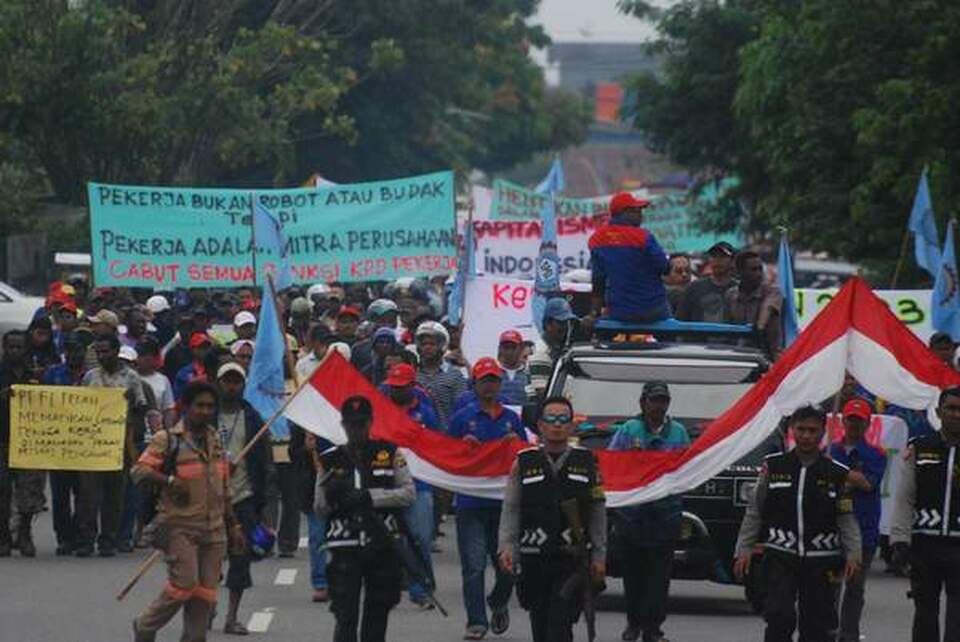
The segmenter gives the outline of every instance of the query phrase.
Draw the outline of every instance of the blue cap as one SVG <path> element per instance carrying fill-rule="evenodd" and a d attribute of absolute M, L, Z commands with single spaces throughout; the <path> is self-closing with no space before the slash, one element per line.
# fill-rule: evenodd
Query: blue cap
<path fill-rule="evenodd" d="M 393 343 L 397 343 L 397 339 L 395 331 L 391 328 L 381 327 L 376 330 L 373 336 L 373 342 L 375 343 L 380 340 L 385 338 L 390 340 Z"/>
<path fill-rule="evenodd" d="M 570 305 L 566 299 L 560 297 L 556 297 L 548 300 L 544 309 L 544 319 L 551 319 L 559 321 L 563 321 L 576 320 L 578 317 L 574 314 Z"/>

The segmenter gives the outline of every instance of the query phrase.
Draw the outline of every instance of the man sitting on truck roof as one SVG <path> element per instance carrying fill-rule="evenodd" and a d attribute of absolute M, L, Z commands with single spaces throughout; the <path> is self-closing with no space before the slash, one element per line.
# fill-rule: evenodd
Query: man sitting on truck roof
<path fill-rule="evenodd" d="M 637 198 L 628 192 L 621 192 L 612 197 L 610 204 L 611 220 L 591 236 L 589 243 L 593 280 L 593 306 L 595 315 L 599 317 L 605 304 L 608 318 L 620 321 L 652 322 L 669 318 L 671 314 L 661 277 L 669 266 L 667 256 L 652 233 L 641 226 L 644 208 L 650 205 L 649 201 Z"/>

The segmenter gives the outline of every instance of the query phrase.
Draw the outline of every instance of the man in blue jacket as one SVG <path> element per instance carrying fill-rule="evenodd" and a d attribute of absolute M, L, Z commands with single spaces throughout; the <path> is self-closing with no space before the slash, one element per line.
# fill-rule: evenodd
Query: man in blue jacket
<path fill-rule="evenodd" d="M 887 457 L 882 451 L 868 444 L 864 439 L 871 417 L 871 407 L 864 399 L 855 398 L 848 401 L 843 408 L 844 439 L 831 445 L 829 452 L 832 459 L 850 468 L 847 484 L 853 496 L 854 512 L 860 528 L 862 544 L 862 565 L 860 571 L 847 581 L 840 610 L 840 629 L 837 642 L 860 642 L 860 621 L 864 603 L 865 579 L 879 542 L 879 525 L 881 514 L 880 486 L 886 469 Z"/>
<path fill-rule="evenodd" d="M 499 500 L 462 494 L 456 496 L 456 520 L 457 536 L 462 572 L 464 606 L 467 613 L 467 626 L 463 639 L 480 640 L 486 636 L 488 628 L 496 635 L 502 635 L 509 627 L 508 603 L 513 587 L 513 578 L 497 566 L 499 523 L 502 502 Z M 450 420 L 448 435 L 478 446 L 482 443 L 502 439 L 526 439 L 519 416 L 502 405 L 497 398 L 501 390 L 503 370 L 494 358 L 486 357 L 475 362 L 472 371 L 477 401 L 456 412 Z M 485 576 L 488 559 L 496 570 L 495 583 L 485 602 Z M 491 618 L 487 617 L 487 605 L 491 611 Z"/>
<path fill-rule="evenodd" d="M 600 317 L 605 305 L 607 317 L 621 321 L 639 321 L 644 322 L 662 320 L 671 316 L 665 288 L 661 278 L 669 266 L 668 258 L 652 233 L 641 227 L 644 209 L 649 205 L 649 201 L 638 199 L 628 192 L 622 192 L 613 196 L 610 203 L 611 220 L 595 232 L 589 240 L 593 285 L 593 313 Z"/>
<path fill-rule="evenodd" d="M 616 544 L 622 554 L 624 584 L 627 608 L 627 626 L 620 639 L 629 642 L 639 640 L 642 634 L 643 642 L 664 642 L 661 627 L 665 620 L 672 566 L 674 543 L 680 536 L 682 504 L 680 496 L 671 496 L 651 502 L 614 511 Z M 619 426 L 609 445 L 609 450 L 669 450 L 687 448 L 691 442 L 684 426 L 667 415 L 671 399 L 668 385 L 661 381 L 650 381 L 644 384 L 640 400 L 641 414 Z"/>

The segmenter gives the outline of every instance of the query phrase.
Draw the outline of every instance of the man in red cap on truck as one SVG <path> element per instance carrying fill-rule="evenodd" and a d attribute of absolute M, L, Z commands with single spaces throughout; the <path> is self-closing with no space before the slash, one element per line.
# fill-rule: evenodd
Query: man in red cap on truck
<path fill-rule="evenodd" d="M 642 227 L 643 211 L 651 202 L 637 198 L 628 192 L 619 192 L 612 197 L 609 208 L 611 215 L 610 221 L 595 232 L 589 240 L 593 287 L 593 313 L 599 317 L 606 307 L 606 316 L 614 320 L 647 322 L 668 319 L 671 315 L 662 278 L 669 265 L 668 258 L 652 233 Z"/>

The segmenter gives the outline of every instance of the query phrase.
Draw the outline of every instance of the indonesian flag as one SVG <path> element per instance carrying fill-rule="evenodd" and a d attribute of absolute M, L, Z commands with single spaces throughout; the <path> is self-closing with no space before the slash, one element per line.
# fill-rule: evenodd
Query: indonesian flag
<path fill-rule="evenodd" d="M 849 371 L 866 389 L 894 404 L 913 409 L 933 409 L 942 388 L 960 384 L 960 375 L 934 356 L 891 312 L 860 278 L 852 278 L 773 366 L 738 402 L 712 422 L 688 449 L 675 451 L 597 451 L 609 507 L 628 506 L 687 491 L 705 482 L 757 448 L 778 425 L 780 419 L 805 404 L 816 403 L 833 395 L 842 385 L 845 371 Z M 357 394 L 369 397 L 374 409 L 373 436 L 398 444 L 407 457 L 412 474 L 423 481 L 459 493 L 501 499 L 505 482 L 517 451 L 527 446 L 516 440 L 492 442 L 477 446 L 423 428 L 407 417 L 406 413 L 381 394 L 338 353 L 330 354 L 289 403 L 284 415 L 304 428 L 335 443 L 345 442 L 338 408 L 347 397 Z"/>

